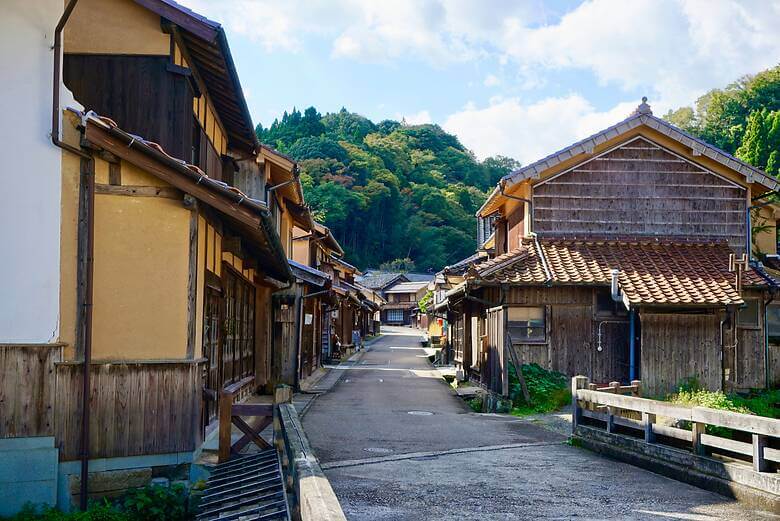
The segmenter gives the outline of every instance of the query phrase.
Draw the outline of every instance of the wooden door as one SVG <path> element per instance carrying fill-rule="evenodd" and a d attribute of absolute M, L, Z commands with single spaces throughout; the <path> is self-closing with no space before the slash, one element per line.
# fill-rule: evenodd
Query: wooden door
<path fill-rule="evenodd" d="M 206 289 L 204 307 L 203 346 L 203 356 L 207 359 L 206 364 L 205 387 L 211 391 L 220 391 L 222 379 L 221 370 L 221 351 L 222 296 L 222 291 L 208 285 Z M 204 407 L 203 421 L 205 426 L 217 418 L 217 400 L 206 400 Z"/>
<path fill-rule="evenodd" d="M 496 307 L 488 310 L 486 322 L 488 350 L 487 363 L 487 369 L 488 377 L 487 384 L 489 389 L 504 396 L 508 396 L 508 377 L 506 360 L 505 339 L 506 333 L 505 329 L 506 319 L 506 311 L 504 307 Z"/>

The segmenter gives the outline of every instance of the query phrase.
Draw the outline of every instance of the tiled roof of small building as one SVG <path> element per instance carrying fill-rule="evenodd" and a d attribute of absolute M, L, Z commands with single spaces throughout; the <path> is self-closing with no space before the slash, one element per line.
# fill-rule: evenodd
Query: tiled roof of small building
<path fill-rule="evenodd" d="M 733 251 L 724 243 L 700 243 L 647 240 L 620 241 L 610 240 L 541 238 L 537 241 L 528 238 L 520 248 L 478 265 L 470 272 L 470 276 L 489 283 L 520 284 L 543 284 L 610 285 L 612 269 L 620 269 L 619 284 L 621 292 L 630 304 L 653 305 L 713 305 L 742 304 L 742 300 L 735 288 L 735 274 L 728 272 L 729 256 Z M 749 286 L 765 286 L 768 282 L 751 268 L 745 272 L 744 285 Z"/>

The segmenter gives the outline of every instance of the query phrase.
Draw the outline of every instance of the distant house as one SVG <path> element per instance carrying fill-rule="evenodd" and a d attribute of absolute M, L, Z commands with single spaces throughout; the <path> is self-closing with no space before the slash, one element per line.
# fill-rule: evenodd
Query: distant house
<path fill-rule="evenodd" d="M 385 292 L 387 303 L 382 306 L 381 314 L 382 318 L 382 323 L 392 325 L 411 325 L 414 312 L 418 307 L 418 303 L 425 295 L 427 291 L 429 280 L 417 282 L 399 282 L 387 288 Z"/>
<path fill-rule="evenodd" d="M 767 267 L 777 262 L 776 221 L 778 206 L 769 198 L 780 186 L 775 179 L 652 115 L 650 108 L 644 101 L 631 116 L 611 127 L 504 177 L 478 212 L 480 249 L 493 251 L 488 259 L 472 259 L 467 270 L 447 276 L 450 288 L 434 308 L 447 314 L 456 362 L 465 375 L 498 394 L 508 394 L 508 365 L 533 362 L 568 375 L 583 374 L 595 382 L 642 380 L 642 390 L 651 395 L 672 392 L 681 380 L 693 378 L 709 389 L 740 390 L 776 386 L 780 381 L 780 347 L 774 333 L 779 327 L 780 304 L 773 302 L 778 292 L 777 273 Z"/>

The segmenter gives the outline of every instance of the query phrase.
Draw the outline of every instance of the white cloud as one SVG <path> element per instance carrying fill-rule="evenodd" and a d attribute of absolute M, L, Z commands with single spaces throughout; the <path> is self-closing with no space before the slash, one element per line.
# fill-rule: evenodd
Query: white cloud
<path fill-rule="evenodd" d="M 533 103 L 525 104 L 518 98 L 493 99 L 487 107 L 477 108 L 473 103 L 447 118 L 443 126 L 448 131 L 456 134 L 464 145 L 474 151 L 480 159 L 499 154 L 512 157 L 524 164 L 528 164 L 607 127 L 625 118 L 633 111 L 637 104 L 633 102 L 620 103 L 608 111 L 598 112 L 583 96 L 572 94 L 564 97 L 552 97 Z"/>
<path fill-rule="evenodd" d="M 511 61 L 541 74 L 547 69 L 579 69 L 591 71 L 602 84 L 613 84 L 628 89 L 643 88 L 651 98 L 661 98 L 676 105 L 690 102 L 709 88 L 726 84 L 739 76 L 774 65 L 780 53 L 780 36 L 772 21 L 780 18 L 780 2 L 752 2 L 750 8 L 731 0 L 634 0 L 630 2 L 607 0 L 592 0 L 582 4 L 562 17 L 557 24 L 532 28 L 513 22 L 506 24 L 498 45 L 510 56 Z"/>
<path fill-rule="evenodd" d="M 487 87 L 496 87 L 500 85 L 501 84 L 501 80 L 496 76 L 492 74 L 488 74 L 483 81 L 483 85 Z"/>
<path fill-rule="evenodd" d="M 441 67 L 451 62 L 491 58 L 517 70 L 521 89 L 538 89 L 552 70 L 582 70 L 591 72 L 599 82 L 627 89 L 641 89 L 653 99 L 662 98 L 674 104 L 689 103 L 707 89 L 727 83 L 742 75 L 774 65 L 780 55 L 780 35 L 776 25 L 780 15 L 780 0 L 587 0 L 566 12 L 549 18 L 544 2 L 475 2 L 468 0 L 397 0 L 389 3 L 358 0 L 224 0 L 220 1 L 188 0 L 191 7 L 226 24 L 229 29 L 253 39 L 269 52 L 277 50 L 302 51 L 311 37 L 322 38 L 330 47 L 332 57 L 367 62 L 388 62 L 401 58 L 417 58 Z"/>

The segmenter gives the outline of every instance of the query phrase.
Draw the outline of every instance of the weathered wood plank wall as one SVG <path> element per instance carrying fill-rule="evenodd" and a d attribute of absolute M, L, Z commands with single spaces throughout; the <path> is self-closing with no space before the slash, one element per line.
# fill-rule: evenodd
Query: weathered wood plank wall
<path fill-rule="evenodd" d="M 744 220 L 746 201 L 744 189 L 720 178 L 666 151 L 643 138 L 637 138 L 602 156 L 583 163 L 573 170 L 534 187 L 535 217 L 534 230 L 544 235 L 637 235 L 690 236 L 711 240 L 727 240 L 733 248 L 744 249 Z"/>
<path fill-rule="evenodd" d="M 59 345 L 0 345 L 0 438 L 6 438 L 36 436 L 52 436 L 54 432 L 55 417 L 54 412 L 54 403 L 57 396 L 54 363 L 61 360 L 63 347 Z"/>
<path fill-rule="evenodd" d="M 565 287 L 512 287 L 507 289 L 504 301 L 507 306 L 547 306 L 548 340 L 546 344 L 517 344 L 523 363 L 534 363 L 570 376 L 580 374 L 586 376 L 599 383 L 628 377 L 628 340 L 624 324 L 615 323 L 608 319 L 595 318 L 593 310 L 593 288 L 569 286 Z M 494 303 L 502 299 L 498 288 L 486 288 L 483 298 Z M 602 327 L 602 351 L 597 351 L 598 324 L 603 320 L 607 321 Z"/>
<path fill-rule="evenodd" d="M 90 458 L 105 458 L 193 451 L 201 442 L 200 410 L 201 400 L 201 377 L 200 360 L 193 361 L 106 363 L 91 364 Z M 82 402 L 82 364 L 64 362 L 56 364 L 56 403 L 54 431 L 61 461 L 78 460 L 80 449 Z"/>
<path fill-rule="evenodd" d="M 720 317 L 717 313 L 707 314 L 681 314 L 640 312 L 642 326 L 641 333 L 641 375 L 643 395 L 656 396 L 674 391 L 681 380 L 690 377 L 696 377 L 703 386 L 712 389 L 719 389 L 721 385 L 720 334 L 719 329 Z"/>

